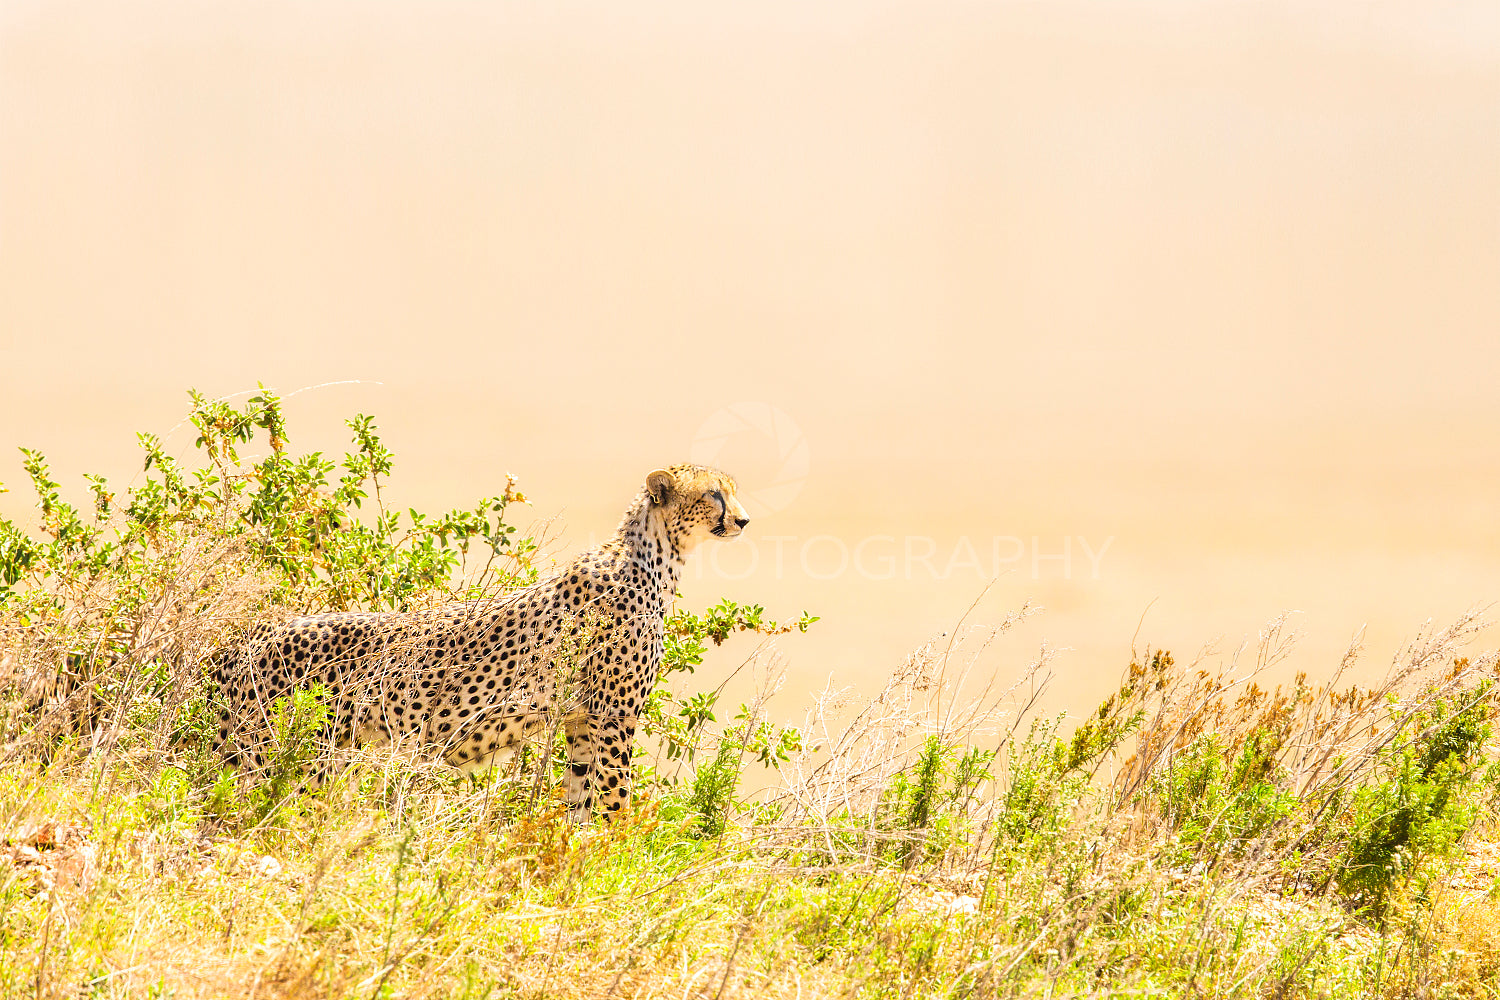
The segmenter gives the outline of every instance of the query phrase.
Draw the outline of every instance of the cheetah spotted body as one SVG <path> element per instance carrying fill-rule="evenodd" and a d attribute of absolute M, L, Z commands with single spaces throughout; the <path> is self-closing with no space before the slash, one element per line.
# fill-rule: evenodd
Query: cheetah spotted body
<path fill-rule="evenodd" d="M 219 736 L 223 754 L 264 767 L 270 705 L 297 690 L 322 684 L 335 743 L 415 740 L 423 751 L 465 771 L 482 770 L 543 724 L 554 709 L 562 718 L 570 762 L 565 796 L 575 819 L 585 819 L 596 807 L 610 815 L 629 799 L 631 750 L 637 717 L 657 678 L 663 654 L 664 624 L 687 552 L 710 536 L 735 537 L 748 522 L 730 477 L 704 466 L 683 465 L 652 472 L 611 539 L 578 557 L 555 575 L 508 595 L 411 613 L 335 613 L 301 617 L 256 631 L 237 658 L 220 666 L 219 687 L 224 701 Z"/>

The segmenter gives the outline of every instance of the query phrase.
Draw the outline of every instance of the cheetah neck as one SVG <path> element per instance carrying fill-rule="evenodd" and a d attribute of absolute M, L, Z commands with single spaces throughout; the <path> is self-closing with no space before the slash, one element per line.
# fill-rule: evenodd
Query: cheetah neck
<path fill-rule="evenodd" d="M 611 545 L 617 548 L 624 557 L 644 570 L 647 576 L 659 586 L 659 596 L 667 603 L 671 602 L 677 590 L 686 554 L 685 546 L 670 528 L 660 508 L 651 504 L 643 494 L 622 519 Z"/>

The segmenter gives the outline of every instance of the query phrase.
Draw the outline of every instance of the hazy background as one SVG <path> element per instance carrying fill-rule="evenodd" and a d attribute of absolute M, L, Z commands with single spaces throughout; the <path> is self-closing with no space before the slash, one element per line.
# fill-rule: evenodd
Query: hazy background
<path fill-rule="evenodd" d="M 1371 672 L 1421 623 L 1500 596 L 1500 6 L 1491 0 L 1330 2 L 652 3 L 349 2 L 164 3 L 0 2 L 0 350 L 0 512 L 30 518 L 15 444 L 44 449 L 70 487 L 95 470 L 125 485 L 140 467 L 133 431 L 170 432 L 185 415 L 188 385 L 212 394 L 337 383 L 294 397 L 293 445 L 343 453 L 343 416 L 372 411 L 398 458 L 396 499 L 431 509 L 497 491 L 509 469 L 573 548 L 607 532 L 649 468 L 709 454 L 764 500 L 746 540 L 691 568 L 683 589 L 692 607 L 726 596 L 825 616 L 812 633 L 782 643 L 792 668 L 786 715 L 828 678 L 873 688 L 908 649 L 954 622 L 1000 570 L 974 621 L 991 621 L 1030 598 L 1048 609 L 996 649 L 986 666 L 1010 677 L 1046 642 L 1061 648 L 1056 705 L 1080 710 L 1117 677 L 1146 606 L 1140 641 L 1190 652 L 1220 636 L 1227 651 L 1282 609 L 1308 634 L 1295 665 L 1326 675 L 1349 637 L 1366 622 Z M 868 538 L 861 571 L 838 560 Z"/>

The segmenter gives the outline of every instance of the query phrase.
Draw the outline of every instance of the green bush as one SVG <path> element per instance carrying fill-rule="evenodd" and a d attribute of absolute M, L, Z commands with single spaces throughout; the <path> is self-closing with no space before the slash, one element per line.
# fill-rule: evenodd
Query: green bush
<path fill-rule="evenodd" d="M 1240 853 L 1292 815 L 1298 800 L 1278 779 L 1277 756 L 1282 746 L 1279 736 L 1261 729 L 1248 735 L 1232 758 L 1221 734 L 1205 732 L 1174 757 L 1153 788 L 1180 849 L 1178 864 L 1195 858 L 1214 864 L 1223 853 Z"/>
<path fill-rule="evenodd" d="M 1437 698 L 1413 716 L 1402 720 L 1398 706 L 1392 706 L 1393 724 L 1400 720 L 1412 734 L 1407 740 L 1393 742 L 1381 753 L 1377 780 L 1355 787 L 1346 807 L 1347 841 L 1336 860 L 1335 877 L 1338 886 L 1357 907 L 1366 908 L 1378 919 L 1383 919 L 1392 891 L 1431 862 L 1451 857 L 1500 785 L 1500 767 L 1483 753 L 1490 737 L 1495 708 L 1488 696 L 1493 682 L 1485 681 L 1477 689 L 1455 698 Z"/>

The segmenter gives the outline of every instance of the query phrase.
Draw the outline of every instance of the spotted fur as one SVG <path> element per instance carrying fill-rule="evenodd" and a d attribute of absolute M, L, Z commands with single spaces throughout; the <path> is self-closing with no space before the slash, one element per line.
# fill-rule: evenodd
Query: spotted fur
<path fill-rule="evenodd" d="M 651 472 L 612 538 L 530 587 L 499 597 L 408 613 L 335 613 L 301 617 L 257 630 L 237 657 L 221 666 L 218 679 L 224 705 L 218 739 L 225 757 L 263 766 L 270 705 L 297 690 L 321 683 L 326 693 L 333 742 L 415 741 L 422 751 L 465 771 L 483 770 L 537 729 L 555 709 L 564 724 L 570 765 L 565 794 L 575 820 L 587 818 L 596 807 L 610 815 L 629 799 L 632 742 L 639 713 L 657 678 L 663 654 L 664 624 L 687 553 L 709 536 L 734 537 L 749 523 L 728 475 L 701 466 L 683 465 Z"/>

